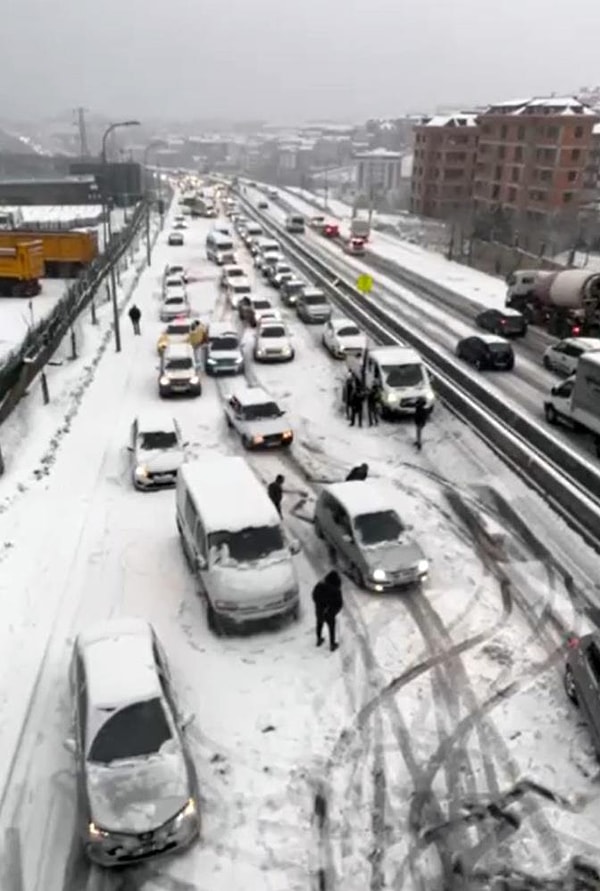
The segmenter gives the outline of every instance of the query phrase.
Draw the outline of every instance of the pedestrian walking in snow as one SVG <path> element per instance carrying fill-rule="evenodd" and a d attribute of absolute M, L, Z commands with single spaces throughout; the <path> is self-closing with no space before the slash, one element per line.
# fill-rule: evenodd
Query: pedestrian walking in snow
<path fill-rule="evenodd" d="M 418 450 L 420 451 L 422 447 L 422 432 L 428 420 L 428 414 L 425 401 L 422 397 L 417 400 L 414 418 L 415 422 L 416 438 L 415 444 Z"/>
<path fill-rule="evenodd" d="M 355 426 L 356 421 L 358 418 L 358 424 L 361 429 L 363 425 L 363 409 L 365 397 L 365 393 L 361 384 L 356 383 L 354 389 L 351 401 L 351 405 L 350 426 Z"/>
<path fill-rule="evenodd" d="M 130 309 L 128 314 L 130 319 L 132 323 L 134 335 L 140 335 L 141 333 L 140 325 L 141 317 L 141 312 L 137 305 L 133 304 Z"/>
<path fill-rule="evenodd" d="M 351 420 L 351 407 L 355 389 L 355 379 L 351 372 L 348 372 L 346 379 L 344 383 L 343 398 L 347 420 Z"/>
<path fill-rule="evenodd" d="M 267 488 L 268 495 L 281 517 L 282 517 L 282 507 L 281 509 L 283 494 L 283 486 L 285 479 L 283 475 L 278 474 L 274 481 L 269 484 Z"/>
<path fill-rule="evenodd" d="M 368 422 L 370 427 L 374 425 L 378 425 L 379 421 L 380 400 L 381 396 L 381 389 L 379 384 L 375 382 L 370 388 L 367 395 Z"/>
<path fill-rule="evenodd" d="M 330 651 L 335 651 L 338 647 L 336 640 L 336 618 L 343 606 L 340 575 L 333 569 L 324 578 L 315 585 L 312 595 L 315 606 L 316 628 L 316 645 L 320 646 L 323 642 L 322 632 L 324 624 L 328 627 L 330 646 Z"/>
<path fill-rule="evenodd" d="M 345 481 L 363 481 L 367 479 L 369 467 L 367 463 L 361 463 L 363 464 L 353 467 L 347 476 Z"/>

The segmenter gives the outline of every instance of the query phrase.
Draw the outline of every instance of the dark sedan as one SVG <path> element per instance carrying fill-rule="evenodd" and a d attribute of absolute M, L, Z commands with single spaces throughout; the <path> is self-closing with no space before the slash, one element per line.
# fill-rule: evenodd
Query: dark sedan
<path fill-rule="evenodd" d="M 523 314 L 515 310 L 507 308 L 508 309 L 486 309 L 477 315 L 475 321 L 478 326 L 500 337 L 522 337 L 526 335 L 527 331 L 527 322 Z"/>
<path fill-rule="evenodd" d="M 575 705 L 579 707 L 588 725 L 593 744 L 597 754 L 600 758 L 600 633 L 596 632 L 584 636 L 578 639 L 574 638 L 569 641 L 569 650 L 565 670 L 565 687 L 567 695 Z"/>
<path fill-rule="evenodd" d="M 474 335 L 461 339 L 456 348 L 457 357 L 469 363 L 479 370 L 511 370 L 514 366 L 514 353 L 511 345 L 501 338 L 491 335 Z"/>

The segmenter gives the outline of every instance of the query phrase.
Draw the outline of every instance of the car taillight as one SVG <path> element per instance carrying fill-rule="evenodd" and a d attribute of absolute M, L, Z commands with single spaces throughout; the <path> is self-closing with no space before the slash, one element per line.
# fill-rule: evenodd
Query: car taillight
<path fill-rule="evenodd" d="M 580 335 L 581 331 L 581 327 L 579 326 L 573 326 L 572 329 L 572 336 L 576 336 Z"/>
<path fill-rule="evenodd" d="M 506 324 L 506 320 L 504 319 L 501 320 L 501 325 L 505 325 Z"/>
<path fill-rule="evenodd" d="M 578 648 L 580 643 L 580 639 L 577 637 L 573 636 L 567 639 L 567 647 L 570 649 L 576 649 Z"/>

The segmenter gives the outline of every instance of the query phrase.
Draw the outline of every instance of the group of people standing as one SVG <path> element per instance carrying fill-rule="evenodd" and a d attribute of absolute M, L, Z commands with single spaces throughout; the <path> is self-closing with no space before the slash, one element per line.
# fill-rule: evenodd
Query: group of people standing
<path fill-rule="evenodd" d="M 371 386 L 366 386 L 349 371 L 344 384 L 343 397 L 346 415 L 351 427 L 355 427 L 358 420 L 358 426 L 362 428 L 365 404 L 367 409 L 367 418 L 369 427 L 378 425 L 382 407 L 382 387 L 376 380 Z M 424 398 L 419 398 L 415 406 L 414 419 L 416 436 L 415 445 L 420 452 L 422 446 L 422 434 L 429 416 L 429 412 Z"/>

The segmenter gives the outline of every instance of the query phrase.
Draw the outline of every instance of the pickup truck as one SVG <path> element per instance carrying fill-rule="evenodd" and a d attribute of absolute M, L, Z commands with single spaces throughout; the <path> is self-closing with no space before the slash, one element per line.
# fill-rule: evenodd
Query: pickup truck
<path fill-rule="evenodd" d="M 545 417 L 550 424 L 562 423 L 577 430 L 583 430 L 592 433 L 595 439 L 596 453 L 600 458 L 600 354 L 593 352 L 581 355 L 575 373 L 559 384 L 553 387 L 544 403 Z"/>

